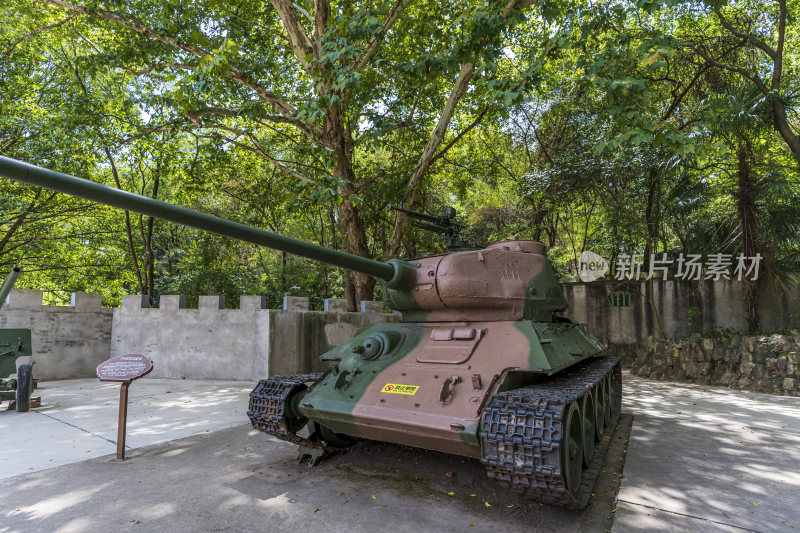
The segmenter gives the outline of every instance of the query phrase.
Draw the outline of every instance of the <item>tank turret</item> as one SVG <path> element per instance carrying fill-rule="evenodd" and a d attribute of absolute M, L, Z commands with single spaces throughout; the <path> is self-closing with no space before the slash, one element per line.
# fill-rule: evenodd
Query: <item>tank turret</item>
<path fill-rule="evenodd" d="M 0 156 L 0 176 L 290 253 L 371 275 L 383 284 L 386 305 L 402 313 L 402 323 L 380 323 L 320 357 L 330 367 L 322 373 L 274 376 L 262 379 L 250 395 L 248 414 L 254 428 L 299 445 L 299 456 L 317 462 L 333 449 L 362 437 L 479 458 L 491 478 L 538 501 L 578 510 L 586 506 L 619 415 L 621 400 L 621 374 L 618 360 L 603 355 L 604 346 L 581 325 L 559 314 L 568 307 L 542 243 L 515 239 L 476 249 L 464 239 L 454 209 L 439 217 L 404 209 L 407 214 L 422 220 L 415 225 L 445 235 L 450 253 L 405 261 L 394 259 L 384 263 L 308 243 Z"/>

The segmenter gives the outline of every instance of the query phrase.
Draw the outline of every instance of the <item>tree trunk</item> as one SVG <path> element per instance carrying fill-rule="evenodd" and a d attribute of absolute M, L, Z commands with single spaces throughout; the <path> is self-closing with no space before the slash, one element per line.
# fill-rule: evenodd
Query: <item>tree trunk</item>
<path fill-rule="evenodd" d="M 658 195 L 660 191 L 660 169 L 654 169 L 651 171 L 645 218 L 647 229 L 647 237 L 644 258 L 645 265 L 649 268 L 650 255 L 655 253 L 655 248 L 654 244 L 657 240 L 658 228 L 658 217 L 659 209 Z M 652 277 L 646 281 L 646 295 L 657 333 L 662 339 L 667 337 L 662 328 L 659 314 L 654 301 L 654 281 Z"/>
<path fill-rule="evenodd" d="M 153 249 L 153 238 L 155 217 L 148 217 L 145 238 L 143 241 L 144 251 L 144 262 L 146 269 L 146 291 L 152 308 L 156 306 L 155 297 L 154 284 L 155 270 L 155 261 Z M 157 200 L 160 181 L 160 168 L 157 167 L 152 193 L 152 198 Z"/>
<path fill-rule="evenodd" d="M 346 249 L 350 253 L 364 257 L 369 257 L 369 253 L 363 218 L 363 214 L 360 209 L 353 205 L 349 198 L 346 198 L 339 207 L 338 211 L 341 225 L 347 244 Z M 345 297 L 348 303 L 348 308 L 352 310 L 358 310 L 360 301 L 368 301 L 373 299 L 376 280 L 368 275 L 350 270 L 346 270 L 344 274 L 345 286 Z M 352 189 L 349 185 L 344 189 Z"/>
<path fill-rule="evenodd" d="M 748 145 L 744 141 L 737 151 L 738 166 L 737 173 L 737 189 L 736 198 L 738 206 L 741 234 L 741 250 L 745 257 L 754 257 L 757 252 L 755 242 L 755 236 L 757 228 L 756 215 L 755 190 L 748 158 Z M 746 304 L 748 331 L 752 333 L 758 329 L 760 320 L 758 309 L 758 288 L 755 281 L 745 279 Z"/>
<path fill-rule="evenodd" d="M 333 170 L 334 176 L 340 180 L 341 185 L 338 192 L 343 200 L 337 209 L 339 227 L 345 242 L 346 252 L 363 257 L 369 257 L 368 241 L 362 212 L 352 201 L 357 192 L 354 187 L 355 177 L 350 156 L 350 145 L 341 110 L 337 104 L 327 110 L 325 117 L 325 144 L 333 148 L 336 160 Z M 345 296 L 350 310 L 358 310 L 360 300 L 373 300 L 376 280 L 368 275 L 352 271 L 346 270 L 343 277 L 345 284 Z"/>

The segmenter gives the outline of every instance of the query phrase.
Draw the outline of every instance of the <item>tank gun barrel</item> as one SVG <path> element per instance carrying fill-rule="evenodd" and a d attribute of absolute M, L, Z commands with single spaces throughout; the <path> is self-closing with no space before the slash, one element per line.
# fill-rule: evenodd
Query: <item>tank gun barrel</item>
<path fill-rule="evenodd" d="M 4 281 L 0 289 L 0 307 L 1 309 L 13 287 L 21 270 L 19 267 L 13 267 L 11 271 Z"/>
<path fill-rule="evenodd" d="M 0 155 L 0 176 L 11 180 L 41 187 L 99 203 L 184 225 L 219 235 L 225 236 L 308 258 L 366 274 L 387 282 L 390 286 L 408 278 L 399 260 L 385 263 L 305 242 L 221 218 L 107 186 L 88 180 L 36 166 Z"/>

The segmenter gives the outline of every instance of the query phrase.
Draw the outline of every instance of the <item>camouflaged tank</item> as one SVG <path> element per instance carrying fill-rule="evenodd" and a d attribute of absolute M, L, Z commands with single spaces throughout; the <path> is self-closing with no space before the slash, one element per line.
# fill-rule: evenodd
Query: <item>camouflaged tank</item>
<path fill-rule="evenodd" d="M 316 462 L 328 448 L 351 445 L 353 437 L 379 440 L 477 458 L 483 462 L 490 477 L 541 502 L 579 509 L 587 504 L 620 410 L 621 378 L 618 360 L 601 356 L 604 346 L 580 324 L 557 314 L 568 307 L 541 242 L 513 240 L 494 244 L 480 250 L 462 251 L 403 262 L 389 261 L 408 270 L 405 284 L 384 285 L 385 305 L 402 313 L 402 323 L 380 323 L 320 357 L 332 363 L 329 371 L 320 374 L 275 376 L 261 381 L 252 393 L 248 414 L 255 428 L 300 446 L 299 454 Z M 304 425 L 309 427 L 307 436 L 297 436 Z"/>
<path fill-rule="evenodd" d="M 255 428 L 299 446 L 299 454 L 316 462 L 333 448 L 351 445 L 356 438 L 374 439 L 477 458 L 485 465 L 489 477 L 538 501 L 579 510 L 587 504 L 621 408 L 621 377 L 619 360 L 603 356 L 603 345 L 586 331 L 585 326 L 560 315 L 568 307 L 541 242 L 514 240 L 496 243 L 481 249 L 464 249 L 458 241 L 453 210 L 443 217 L 428 216 L 430 230 L 448 226 L 451 253 L 405 261 L 378 262 L 292 239 L 0 156 L 0 176 L 303 256 L 372 275 L 382 283 L 386 306 L 401 313 L 402 323 L 380 323 L 320 357 L 332 365 L 325 373 L 275 376 L 261 381 L 250 395 L 248 415 Z"/>

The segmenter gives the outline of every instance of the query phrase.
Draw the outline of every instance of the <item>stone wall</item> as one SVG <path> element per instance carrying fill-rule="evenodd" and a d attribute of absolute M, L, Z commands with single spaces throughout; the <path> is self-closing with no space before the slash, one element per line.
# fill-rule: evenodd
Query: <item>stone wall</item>
<path fill-rule="evenodd" d="M 654 301 L 666 338 L 683 338 L 693 334 L 723 329 L 743 331 L 747 329 L 744 285 L 737 281 L 715 281 L 653 280 Z M 590 332 L 608 344 L 631 344 L 643 342 L 649 337 L 658 337 L 657 330 L 646 296 L 646 281 L 598 281 L 589 283 L 567 283 L 562 286 L 569 305 L 567 315 L 582 323 L 587 323 Z M 800 284 L 792 283 L 788 292 L 769 284 L 760 287 L 759 311 L 760 315 L 760 328 L 764 330 L 780 330 L 800 327 Z"/>
<path fill-rule="evenodd" d="M 102 308 L 100 294 L 72 293 L 71 306 L 55 306 L 43 305 L 43 291 L 13 289 L 0 312 L 0 328 L 17 328 L 30 329 L 32 334 L 33 372 L 36 379 L 53 380 L 94 377 L 96 365 L 109 357 L 112 320 L 112 309 Z M 20 358 L 18 364 L 26 363 L 28 358 Z"/>
<path fill-rule="evenodd" d="M 281 373 L 302 373 L 323 370 L 318 356 L 379 322 L 400 320 L 398 315 L 381 313 L 381 306 L 363 302 L 361 308 L 369 312 L 347 313 L 344 300 L 326 300 L 325 311 L 308 311 L 308 298 L 285 297 L 283 310 L 265 309 L 263 296 L 241 296 L 239 309 L 225 309 L 222 296 L 200 296 L 198 309 L 185 309 L 185 296 L 161 295 L 159 308 L 148 308 L 146 299 L 139 296 L 125 296 L 120 308 L 114 310 L 110 353 L 111 357 L 128 353 L 142 353 L 154 360 L 153 377 L 199 379 L 254 380 Z"/>
<path fill-rule="evenodd" d="M 696 335 L 682 341 L 648 339 L 646 343 L 641 344 L 631 367 L 631 374 L 656 380 L 696 382 L 712 385 L 719 385 L 763 392 L 780 393 L 798 396 L 798 369 L 800 365 L 800 331 L 792 331 L 788 334 L 775 334 L 767 336 L 745 336 L 739 335 L 704 338 Z"/>

